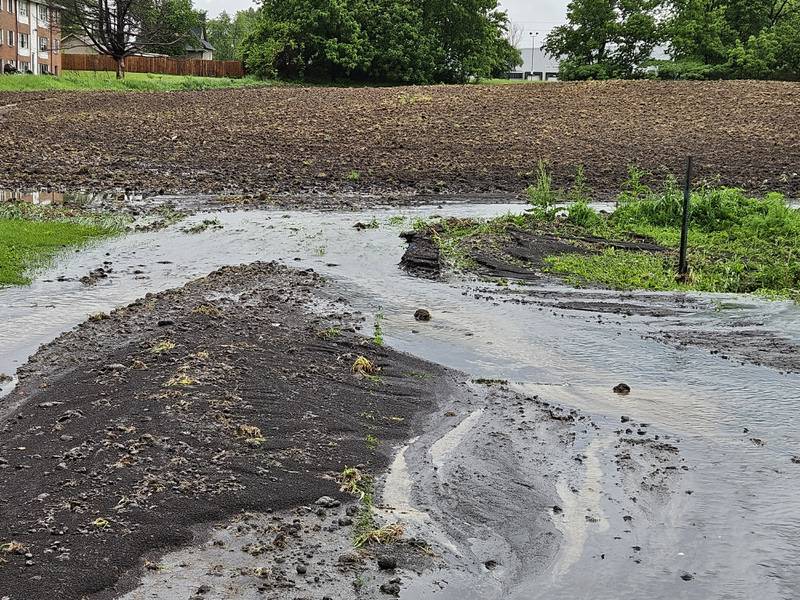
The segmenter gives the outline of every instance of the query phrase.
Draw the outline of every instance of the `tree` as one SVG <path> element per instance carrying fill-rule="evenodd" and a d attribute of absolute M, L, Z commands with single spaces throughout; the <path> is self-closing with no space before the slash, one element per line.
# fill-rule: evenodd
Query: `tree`
<path fill-rule="evenodd" d="M 152 0 L 143 4 L 141 28 L 137 36 L 137 41 L 150 52 L 175 56 L 185 55 L 186 51 L 186 43 L 192 41 L 194 33 L 200 31 L 204 28 L 206 18 L 205 13 L 194 9 L 191 0 Z"/>
<path fill-rule="evenodd" d="M 708 77 L 800 79 L 800 0 L 672 0 L 670 10 L 671 16 L 667 24 L 667 28 L 671 56 L 678 61 L 684 61 L 688 64 L 701 63 L 709 67 L 706 71 Z"/>
<path fill-rule="evenodd" d="M 654 48 L 662 39 L 662 32 L 657 16 L 663 0 L 572 0 L 568 5 L 567 24 L 556 28 L 549 34 L 543 47 L 546 52 L 552 56 L 561 58 L 561 79 L 603 79 L 613 77 L 632 77 L 639 66 L 651 57 Z"/>
<path fill-rule="evenodd" d="M 520 60 L 519 53 L 506 41 L 507 15 L 497 8 L 496 0 L 266 0 L 259 9 L 257 24 L 244 41 L 242 55 L 249 70 L 261 76 L 331 80 L 353 80 L 416 83 L 464 81 L 471 77 L 486 77 L 509 68 Z"/>
<path fill-rule="evenodd" d="M 188 1 L 156 0 L 61 0 L 56 4 L 63 10 L 65 29 L 84 35 L 99 53 L 110 56 L 115 60 L 117 78 L 125 78 L 125 59 L 146 49 L 170 47 L 185 43 L 187 30 L 180 30 L 179 19 L 174 19 L 176 7 L 183 9 Z"/>
<path fill-rule="evenodd" d="M 255 27 L 258 14 L 253 8 L 247 10 L 237 11 L 232 19 L 224 10 L 216 19 L 209 19 L 206 24 L 208 39 L 215 48 L 217 58 L 224 60 L 237 60 L 241 58 L 242 45 L 244 40 Z"/>
<path fill-rule="evenodd" d="M 525 31 L 525 27 L 518 23 L 514 23 L 509 21 L 506 33 L 506 39 L 511 46 L 515 48 L 519 48 Z"/>

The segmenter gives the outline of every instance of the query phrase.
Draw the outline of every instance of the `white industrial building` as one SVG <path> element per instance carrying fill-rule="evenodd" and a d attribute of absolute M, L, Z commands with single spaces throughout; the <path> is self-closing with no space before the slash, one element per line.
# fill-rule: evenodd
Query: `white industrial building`
<path fill-rule="evenodd" d="M 547 54 L 540 48 L 528 48 L 519 48 L 523 60 L 523 64 L 518 66 L 508 74 L 510 79 L 518 79 L 548 81 L 557 81 L 559 76 L 559 60 Z"/>

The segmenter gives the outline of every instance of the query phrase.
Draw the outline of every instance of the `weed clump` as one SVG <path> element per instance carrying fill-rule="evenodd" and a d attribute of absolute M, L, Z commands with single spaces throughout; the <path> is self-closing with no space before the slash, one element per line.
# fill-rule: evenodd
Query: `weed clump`
<path fill-rule="evenodd" d="M 158 342 L 150 348 L 150 352 L 154 354 L 160 354 L 172 350 L 176 347 L 175 343 L 169 340 L 163 340 Z"/>
<path fill-rule="evenodd" d="M 404 532 L 404 528 L 402 524 L 398 523 L 392 523 L 379 528 L 373 528 L 362 532 L 355 536 L 354 543 L 355 547 L 362 547 L 373 543 L 384 544 L 395 542 L 403 536 Z"/>
<path fill-rule="evenodd" d="M 367 358 L 363 356 L 358 356 L 351 367 L 351 372 L 355 374 L 359 374 L 367 376 L 374 376 L 380 372 L 380 368 Z"/>

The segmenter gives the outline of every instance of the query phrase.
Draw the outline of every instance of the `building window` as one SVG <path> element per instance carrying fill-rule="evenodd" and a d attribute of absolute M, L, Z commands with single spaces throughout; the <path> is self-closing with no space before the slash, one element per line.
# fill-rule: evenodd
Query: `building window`
<path fill-rule="evenodd" d="M 28 34 L 23 33 L 19 33 L 18 36 L 19 48 L 22 49 L 28 48 Z"/>
<path fill-rule="evenodd" d="M 38 16 L 39 20 L 46 21 L 47 21 L 48 15 L 48 10 L 46 5 L 40 4 L 36 6 L 38 6 Z"/>
<path fill-rule="evenodd" d="M 59 51 L 60 47 L 60 41 L 57 37 L 52 40 L 52 49 L 55 51 Z"/>
<path fill-rule="evenodd" d="M 28 4 L 27 0 L 22 0 L 24 1 L 19 2 L 18 7 L 20 16 L 28 16 Z"/>
<path fill-rule="evenodd" d="M 39 64 L 39 70 L 40 74 L 45 75 L 49 74 L 48 65 L 46 64 Z"/>
<path fill-rule="evenodd" d="M 14 36 L 14 32 L 9 30 L 7 33 L 8 44 L 10 47 L 14 47 L 15 43 Z"/>
<path fill-rule="evenodd" d="M 40 37 L 42 38 L 39 38 L 39 51 L 42 52 L 47 52 L 48 48 L 48 38 L 44 37 Z"/>
<path fill-rule="evenodd" d="M 28 62 L 21 62 L 20 65 L 20 70 L 24 73 L 29 73 L 30 71 L 30 63 Z"/>

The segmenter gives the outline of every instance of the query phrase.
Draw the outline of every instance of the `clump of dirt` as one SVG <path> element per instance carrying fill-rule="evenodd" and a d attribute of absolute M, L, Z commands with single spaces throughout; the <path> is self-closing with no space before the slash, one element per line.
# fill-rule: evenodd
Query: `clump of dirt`
<path fill-rule="evenodd" d="M 775 333 L 761 329 L 701 330 L 695 328 L 664 330 L 650 338 L 679 348 L 689 346 L 702 348 L 723 359 L 740 361 L 772 368 L 787 373 L 800 373 L 800 346 Z"/>
<path fill-rule="evenodd" d="M 800 193 L 800 148 L 796 133 L 797 96 L 796 83 L 727 81 L 723 82 L 594 82 L 532 86 L 444 86 L 346 89 L 284 87 L 153 93 L 68 92 L 39 94 L 0 93 L 0 119 L 8 148 L 0 175 L 0 187 L 48 187 L 97 190 L 114 189 L 201 193 L 358 192 L 363 194 L 508 192 L 517 193 L 534 180 L 538 160 L 549 161 L 557 187 L 571 182 L 578 165 L 584 165 L 589 184 L 600 197 L 614 194 L 632 163 L 658 176 L 682 173 L 686 154 L 696 155 L 698 176 L 754 191 L 775 190 L 797 197 Z M 54 116 L 45 127 L 30 115 L 33 109 Z"/>
<path fill-rule="evenodd" d="M 143 565 L 141 556 L 190 542 L 194 524 L 223 520 L 246 510 L 265 512 L 309 504 L 324 495 L 344 501 L 350 498 L 340 492 L 335 476 L 348 464 L 371 470 L 386 466 L 394 442 L 408 438 L 415 416 L 432 410 L 437 396 L 455 384 L 442 368 L 378 346 L 356 335 L 352 315 L 338 311 L 315 317 L 306 311 L 323 284 L 317 273 L 291 270 L 274 264 L 257 263 L 249 266 L 224 268 L 179 289 L 148 296 L 101 319 L 93 319 L 43 347 L 19 373 L 20 385 L 0 406 L 0 487 L 3 491 L 0 542 L 14 542 L 27 551 L 0 555 L 0 575 L 3 593 L 15 598 L 115 596 L 120 575 Z M 353 373 L 350 368 L 357 356 L 367 356 L 380 370 L 376 376 Z M 337 326 L 337 336 L 318 335 L 333 325 Z M 412 377 L 408 373 L 428 373 L 428 378 Z"/>

